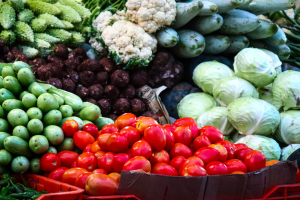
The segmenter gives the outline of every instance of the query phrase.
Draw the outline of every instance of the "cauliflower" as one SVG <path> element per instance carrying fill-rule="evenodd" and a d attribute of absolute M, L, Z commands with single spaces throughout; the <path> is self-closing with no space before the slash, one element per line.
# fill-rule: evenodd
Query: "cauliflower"
<path fill-rule="evenodd" d="M 100 14 L 94 21 L 93 20 L 92 26 L 96 28 L 97 30 L 97 32 L 103 32 L 103 31 L 106 27 L 110 26 L 116 21 L 121 20 L 125 20 L 125 12 L 123 11 L 117 11 L 117 13 L 113 15 L 110 11 L 106 11 L 101 13 Z"/>
<path fill-rule="evenodd" d="M 153 33 L 160 29 L 161 27 L 165 26 L 169 26 L 175 20 L 176 14 L 176 4 L 175 0 L 128 0 L 125 4 L 127 8 L 126 15 L 127 18 L 136 23 L 141 27 L 147 32 L 149 33 Z"/>

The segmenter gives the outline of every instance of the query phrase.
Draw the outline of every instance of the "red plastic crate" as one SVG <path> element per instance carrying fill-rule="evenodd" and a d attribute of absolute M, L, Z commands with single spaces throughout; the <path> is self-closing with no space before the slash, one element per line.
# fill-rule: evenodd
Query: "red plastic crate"
<path fill-rule="evenodd" d="M 141 200 L 133 195 L 121 195 L 105 196 L 91 196 L 83 195 L 82 198 L 84 200 Z"/>

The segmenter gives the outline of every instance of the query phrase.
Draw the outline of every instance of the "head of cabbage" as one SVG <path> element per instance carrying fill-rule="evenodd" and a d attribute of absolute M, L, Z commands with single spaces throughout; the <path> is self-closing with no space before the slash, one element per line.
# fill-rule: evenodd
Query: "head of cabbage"
<path fill-rule="evenodd" d="M 274 133 L 280 122 L 280 117 L 279 113 L 275 107 L 267 102 L 262 100 L 248 97 L 246 98 L 240 98 L 229 104 L 228 108 L 228 118 L 231 123 L 241 134 L 246 135 L 258 134 L 259 135 L 268 135 Z"/>
<path fill-rule="evenodd" d="M 248 135 L 238 140 L 236 143 L 242 143 L 247 145 L 248 147 L 254 149 L 252 150 L 257 150 L 261 152 L 265 155 L 266 159 L 266 161 L 275 160 L 279 160 L 280 158 L 281 153 L 281 149 L 278 143 L 273 139 L 268 137 L 257 135 Z"/>
<path fill-rule="evenodd" d="M 268 50 L 264 49 L 259 49 L 261 50 L 265 53 L 272 59 L 275 70 L 277 74 L 278 74 L 282 72 L 282 67 L 281 69 L 282 63 L 277 55 L 277 54 L 274 53 Z"/>
<path fill-rule="evenodd" d="M 272 91 L 273 89 L 273 105 L 279 110 L 282 106 L 285 111 L 291 108 L 293 108 L 300 109 L 300 72 L 294 71 L 286 71 L 277 75 L 277 76 L 273 84 Z"/>
<path fill-rule="evenodd" d="M 245 48 L 236 55 L 234 61 L 234 65 L 235 75 L 248 81 L 257 87 L 262 87 L 272 83 L 277 73 L 276 73 L 272 59 L 265 53 L 262 50 L 253 48 Z"/>
<path fill-rule="evenodd" d="M 292 144 L 288 146 L 283 148 L 282 147 L 281 161 L 286 161 L 291 154 L 295 151 L 300 148 L 300 144 Z"/>
<path fill-rule="evenodd" d="M 208 94 L 200 92 L 201 93 L 194 93 L 186 95 L 180 102 L 177 106 L 178 112 L 179 117 L 182 118 L 186 117 L 190 117 L 196 120 L 205 112 L 212 108 L 216 106 L 218 106 L 218 104 L 214 98 Z"/>
<path fill-rule="evenodd" d="M 213 90 L 213 94 L 214 98 L 219 102 L 221 106 L 227 106 L 232 102 L 239 98 L 246 97 L 260 98 L 259 97 L 259 95 L 256 89 L 252 84 L 245 80 L 234 76 L 232 77 L 228 77 L 220 79 L 219 81 L 214 84 Z"/>
<path fill-rule="evenodd" d="M 204 62 L 198 65 L 195 69 L 193 73 L 193 80 L 195 84 L 199 87 L 205 92 L 211 94 L 213 93 L 213 85 L 221 78 L 233 76 L 233 71 L 227 66 L 223 64 L 216 61 L 210 61 L 208 62 Z"/>
<path fill-rule="evenodd" d="M 235 143 L 240 139 L 246 136 L 241 134 L 236 130 L 234 132 L 230 134 L 230 138 L 233 143 Z"/>
<path fill-rule="evenodd" d="M 222 134 L 226 136 L 230 134 L 234 129 L 234 128 L 228 120 L 227 117 L 228 113 L 227 108 L 223 107 L 215 107 L 205 112 L 198 118 L 197 123 L 198 127 L 201 128 L 208 125 L 213 126 L 222 132 Z"/>
<path fill-rule="evenodd" d="M 284 143 L 288 145 L 291 144 L 293 144 L 300 143 L 300 111 L 298 110 L 291 110 L 284 112 L 280 113 L 280 118 L 281 118 L 279 126 L 274 135 L 277 140 Z"/>
<path fill-rule="evenodd" d="M 259 99 L 261 99 L 268 102 L 269 103 L 273 105 L 273 97 L 272 84 L 270 84 L 264 87 L 257 88 L 257 90 L 259 94 Z"/>

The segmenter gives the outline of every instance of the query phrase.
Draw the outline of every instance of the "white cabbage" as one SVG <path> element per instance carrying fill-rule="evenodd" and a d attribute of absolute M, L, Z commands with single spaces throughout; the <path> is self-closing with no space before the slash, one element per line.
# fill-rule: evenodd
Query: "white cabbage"
<path fill-rule="evenodd" d="M 275 70 L 277 74 L 281 73 L 282 72 L 282 68 L 281 67 L 282 63 L 277 55 L 277 54 L 274 53 L 268 50 L 264 49 L 259 49 L 261 50 L 265 53 L 272 59 Z"/>
<path fill-rule="evenodd" d="M 240 139 L 246 136 L 241 134 L 237 131 L 235 131 L 230 135 L 230 139 L 231 139 L 233 143 L 235 143 Z"/>
<path fill-rule="evenodd" d="M 291 154 L 295 151 L 300 148 L 300 144 L 292 144 L 282 149 L 281 160 L 282 161 L 286 161 Z"/>
<path fill-rule="evenodd" d="M 269 103 L 273 105 L 273 97 L 272 84 L 271 84 L 267 85 L 268 86 L 258 88 L 257 90 L 259 94 L 259 99 L 261 99 L 268 102 Z"/>

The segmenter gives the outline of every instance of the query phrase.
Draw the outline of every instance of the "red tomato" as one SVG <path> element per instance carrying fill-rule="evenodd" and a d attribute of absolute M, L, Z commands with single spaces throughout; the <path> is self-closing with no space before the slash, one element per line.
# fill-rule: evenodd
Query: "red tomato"
<path fill-rule="evenodd" d="M 131 157 L 132 157 L 131 150 L 132 149 L 128 149 L 125 153 L 129 155 Z"/>
<path fill-rule="evenodd" d="M 185 145 L 180 143 L 176 143 L 173 147 L 170 152 L 170 157 L 173 158 L 177 156 L 185 156 L 183 157 L 187 158 L 192 156 L 192 151 Z"/>
<path fill-rule="evenodd" d="M 63 124 L 62 129 L 64 133 L 65 136 L 68 137 L 73 137 L 74 133 L 79 130 L 79 128 L 78 123 L 74 120 L 66 120 Z"/>
<path fill-rule="evenodd" d="M 101 130 L 101 135 L 104 134 L 109 134 L 119 132 L 119 131 L 118 127 L 114 124 L 107 124 L 109 125 L 105 125 Z"/>
<path fill-rule="evenodd" d="M 119 184 L 120 178 L 121 175 L 119 173 L 113 172 L 114 173 L 110 173 L 109 176 L 115 180 L 117 184 Z"/>
<path fill-rule="evenodd" d="M 120 154 L 116 154 L 113 159 L 112 166 L 114 171 L 118 173 L 121 173 L 122 170 L 124 165 L 131 157 L 127 154 L 123 153 L 118 153 Z"/>
<path fill-rule="evenodd" d="M 208 138 L 211 142 L 213 144 L 217 142 L 222 141 L 224 140 L 224 136 L 223 135 L 219 130 L 212 126 L 205 126 L 200 129 L 200 135 L 204 135 L 208 137 Z"/>
<path fill-rule="evenodd" d="M 151 145 L 146 141 L 140 140 L 133 144 L 133 145 L 131 149 L 131 153 L 132 157 L 138 156 L 142 156 L 146 158 L 147 159 L 149 159 L 152 153 L 152 149 Z"/>
<path fill-rule="evenodd" d="M 166 137 L 163 129 L 161 125 L 152 125 L 148 127 L 144 130 L 144 137 L 146 141 L 150 144 L 154 151 L 159 151 L 163 150 L 166 144 Z"/>
<path fill-rule="evenodd" d="M 253 149 L 249 148 L 245 148 L 247 149 L 242 149 L 236 152 L 235 158 L 240 160 L 243 161 L 244 161 L 245 157 L 249 152 L 253 151 Z"/>
<path fill-rule="evenodd" d="M 264 154 L 259 151 L 255 150 L 249 152 L 246 156 L 244 160 L 245 165 L 246 164 L 248 171 L 249 172 L 250 172 L 254 171 L 259 170 L 265 167 L 266 163 L 266 159 L 264 155 Z"/>
<path fill-rule="evenodd" d="M 176 144 L 177 143 L 181 143 L 187 146 L 189 146 L 192 140 L 192 133 L 188 127 L 177 127 L 174 132 L 174 136 Z"/>
<path fill-rule="evenodd" d="M 223 163 L 227 166 L 228 170 L 228 173 L 231 174 L 233 172 L 237 171 L 241 171 L 245 173 L 247 173 L 247 167 L 244 162 L 240 161 L 242 160 L 234 159 L 230 159 L 232 160 L 228 160 L 225 162 Z"/>
<path fill-rule="evenodd" d="M 170 161 L 170 165 L 174 167 L 178 172 L 180 168 L 180 167 L 184 162 L 186 159 L 185 157 L 181 156 L 177 156 L 175 157 Z"/>
<path fill-rule="evenodd" d="M 41 169 L 45 172 L 50 172 L 60 167 L 61 167 L 61 161 L 57 154 L 53 153 L 47 153 L 43 155 L 40 160 L 40 165 Z"/>
<path fill-rule="evenodd" d="M 108 174 L 109 173 L 113 172 L 113 159 L 115 155 L 114 153 L 110 152 L 108 152 L 101 156 L 98 160 L 98 167 L 105 170 Z"/>
<path fill-rule="evenodd" d="M 271 160 L 267 162 L 266 163 L 266 167 L 269 166 L 273 165 L 280 162 L 281 161 L 275 160 Z"/>
<path fill-rule="evenodd" d="M 48 176 L 48 178 L 58 181 L 61 181 L 62 176 L 64 173 L 68 168 L 66 167 L 60 167 L 56 169 L 51 172 Z"/>
<path fill-rule="evenodd" d="M 199 165 L 194 164 L 192 165 L 185 166 L 181 172 L 180 176 L 191 176 L 191 177 L 206 176 L 207 174 L 207 173 L 205 169 Z"/>
<path fill-rule="evenodd" d="M 98 136 L 97 140 L 98 144 L 101 149 L 101 150 L 106 151 L 108 151 L 107 146 L 107 141 L 111 134 L 103 134 L 99 136 Z"/>
<path fill-rule="evenodd" d="M 98 136 L 98 127 L 95 125 L 91 123 L 86 124 L 84 125 L 82 130 L 89 133 L 95 138 L 99 137 Z"/>
<path fill-rule="evenodd" d="M 174 123 L 175 126 L 180 127 L 189 122 L 191 122 L 196 124 L 196 122 L 193 118 L 187 117 L 185 118 L 177 119 Z"/>
<path fill-rule="evenodd" d="M 128 171 L 138 170 L 142 170 L 146 172 L 151 172 L 151 165 L 150 163 L 145 157 L 141 156 L 137 156 L 133 158 L 132 158 L 125 163 L 123 167 L 123 170 Z"/>
<path fill-rule="evenodd" d="M 212 162 L 207 164 L 206 166 L 206 170 L 209 176 L 210 175 L 224 175 L 228 174 L 228 170 L 226 165 L 225 164 L 218 161 L 214 161 Z"/>
<path fill-rule="evenodd" d="M 95 169 L 93 172 L 93 173 L 98 174 L 104 174 L 108 175 L 108 173 L 103 169 Z"/>
<path fill-rule="evenodd" d="M 84 148 L 83 152 L 87 152 L 91 153 L 92 145 L 93 144 L 89 144 Z"/>
<path fill-rule="evenodd" d="M 236 171 L 234 172 L 230 173 L 232 174 L 246 174 L 244 172 L 240 171 Z"/>
<path fill-rule="evenodd" d="M 204 165 L 206 165 L 211 162 L 216 161 L 218 160 L 220 156 L 220 152 L 218 150 L 211 147 L 203 147 L 205 148 L 198 149 L 194 154 L 194 156 L 196 156 L 200 158 L 204 163 Z"/>
<path fill-rule="evenodd" d="M 79 149 L 84 150 L 87 145 L 92 144 L 96 141 L 95 140 L 94 137 L 90 134 L 84 131 L 78 131 L 74 133 L 73 137 L 74 143 Z"/>
<path fill-rule="evenodd" d="M 89 175 L 94 174 L 91 172 L 85 172 L 87 173 L 83 173 L 78 176 L 75 181 L 74 185 L 77 187 L 84 189 L 85 187 L 86 181 Z"/>
<path fill-rule="evenodd" d="M 85 191 L 88 195 L 95 196 L 104 196 L 115 195 L 117 191 L 118 187 L 118 186 L 115 180 L 111 177 L 107 175 L 103 174 L 92 174 L 86 179 Z"/>
<path fill-rule="evenodd" d="M 167 151 L 163 150 L 161 151 L 157 151 L 152 153 L 150 160 L 150 162 L 152 165 L 152 166 L 158 163 L 164 163 L 169 164 L 170 158 L 169 153 L 168 155 Z"/>
<path fill-rule="evenodd" d="M 227 159 L 230 160 L 228 159 L 232 159 L 234 158 L 236 153 L 236 149 L 235 145 L 231 142 L 227 140 L 222 141 L 218 142 L 215 144 L 219 144 L 225 147 L 227 151 Z"/>
<path fill-rule="evenodd" d="M 192 122 L 188 122 L 184 124 L 183 127 L 185 127 L 189 128 L 190 132 L 191 130 L 192 136 L 192 140 L 194 140 L 199 134 L 199 129 L 197 125 L 198 124 L 196 124 Z"/>
<path fill-rule="evenodd" d="M 77 161 L 77 167 L 87 169 L 85 170 L 91 171 L 95 170 L 97 167 L 97 160 L 96 156 L 92 153 L 89 153 L 86 152 L 82 153 L 82 154 L 78 156 Z"/>
<path fill-rule="evenodd" d="M 150 126 L 153 125 L 158 125 L 158 122 L 154 119 L 150 117 L 144 117 L 138 121 L 136 127 L 137 129 L 140 133 L 142 135 L 144 134 L 144 130 Z"/>
<path fill-rule="evenodd" d="M 225 162 L 227 159 L 227 151 L 225 147 L 221 145 L 217 144 L 212 144 L 208 146 L 212 148 L 213 148 L 219 151 L 220 153 L 219 159 L 217 159 L 221 162 Z"/>
<path fill-rule="evenodd" d="M 166 144 L 164 150 L 169 151 L 171 150 L 175 143 L 175 139 L 174 135 L 169 129 L 163 128 L 166 138 Z"/>
<path fill-rule="evenodd" d="M 91 148 L 91 152 L 94 153 L 101 151 L 101 150 L 100 146 L 99 146 L 97 141 L 96 141 L 92 144 Z"/>
<path fill-rule="evenodd" d="M 120 134 L 126 137 L 129 143 L 129 147 L 131 147 L 136 141 L 140 140 L 140 134 L 136 128 L 129 126 L 125 127 L 120 131 Z"/>
<path fill-rule="evenodd" d="M 207 146 L 211 145 L 211 143 L 209 139 L 207 139 L 209 138 L 203 135 L 199 135 L 201 136 L 196 137 L 193 143 L 193 149 L 196 151 L 201 148 L 204 147 L 209 147 Z"/>
<path fill-rule="evenodd" d="M 95 157 L 96 155 L 97 160 L 103 155 L 107 152 L 104 151 L 99 151 L 95 153 Z"/>
<path fill-rule="evenodd" d="M 66 170 L 62 177 L 61 181 L 64 183 L 71 184 L 69 185 L 74 185 L 75 182 L 77 177 L 81 174 L 88 172 L 86 169 L 80 168 L 73 168 Z"/>
<path fill-rule="evenodd" d="M 187 166 L 195 164 L 196 165 L 200 165 L 198 166 L 204 167 L 204 165 L 203 161 L 199 158 L 195 156 L 193 156 L 188 158 L 182 163 L 182 164 L 179 169 L 179 174 L 182 174 L 183 169 Z"/>
<path fill-rule="evenodd" d="M 73 151 L 69 151 L 65 150 L 66 151 L 62 151 L 57 154 L 58 158 L 59 157 L 61 161 L 61 166 L 68 167 L 66 168 L 71 168 L 72 165 L 75 161 L 76 163 L 77 158 L 79 155 L 79 154 Z"/>
<path fill-rule="evenodd" d="M 296 177 L 296 183 L 300 183 L 300 171 L 298 167 Z"/>
<path fill-rule="evenodd" d="M 74 161 L 71 166 L 71 168 L 77 168 L 77 163 L 78 162 Z"/>
<path fill-rule="evenodd" d="M 236 148 L 236 152 L 239 150 L 244 149 L 249 147 L 245 144 L 241 143 L 237 144 L 234 144 Z"/>
<path fill-rule="evenodd" d="M 177 127 L 177 126 L 169 124 L 167 124 L 162 127 L 172 132 L 173 134 L 174 132 Z"/>
<path fill-rule="evenodd" d="M 119 133 L 114 133 L 112 134 L 111 134 L 107 141 L 107 147 L 108 151 L 110 151 L 116 153 L 125 152 L 128 148 L 128 143 L 129 145 L 127 138 Z"/>
<path fill-rule="evenodd" d="M 154 174 L 164 175 L 169 176 L 178 176 L 178 173 L 174 167 L 165 163 L 158 163 L 154 165 L 151 172 Z"/>
<path fill-rule="evenodd" d="M 133 125 L 136 121 L 136 116 L 134 114 L 130 113 L 126 113 L 120 116 L 116 119 L 115 124 L 119 129 L 122 129 L 127 126 L 132 126 L 132 123 Z"/>

